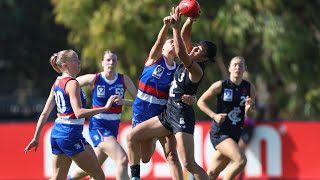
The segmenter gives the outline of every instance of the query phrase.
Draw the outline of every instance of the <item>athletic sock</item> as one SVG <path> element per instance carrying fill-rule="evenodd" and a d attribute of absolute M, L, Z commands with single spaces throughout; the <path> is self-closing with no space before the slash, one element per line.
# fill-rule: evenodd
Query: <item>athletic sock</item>
<path fill-rule="evenodd" d="M 140 180 L 140 178 L 136 177 L 132 177 L 131 180 Z"/>
<path fill-rule="evenodd" d="M 130 165 L 131 173 L 131 177 L 135 179 L 133 179 L 131 180 L 136 180 L 136 178 L 139 178 L 140 180 L 140 165 L 132 165 L 131 167 Z"/>

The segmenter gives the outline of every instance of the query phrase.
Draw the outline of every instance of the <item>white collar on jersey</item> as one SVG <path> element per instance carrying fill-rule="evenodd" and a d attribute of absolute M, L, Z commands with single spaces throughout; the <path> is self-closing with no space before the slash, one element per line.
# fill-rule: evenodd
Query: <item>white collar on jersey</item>
<path fill-rule="evenodd" d="M 112 84 L 116 81 L 118 77 L 118 73 L 116 72 L 114 79 L 110 80 L 109 80 L 105 77 L 105 73 L 103 72 L 101 72 L 101 75 L 103 79 L 104 79 L 106 83 L 111 84 Z"/>
<path fill-rule="evenodd" d="M 176 69 L 176 63 L 177 62 L 173 61 L 173 66 L 171 66 L 167 64 L 167 60 L 166 60 L 165 56 L 162 55 L 165 61 L 166 67 L 170 70 L 172 70 Z"/>

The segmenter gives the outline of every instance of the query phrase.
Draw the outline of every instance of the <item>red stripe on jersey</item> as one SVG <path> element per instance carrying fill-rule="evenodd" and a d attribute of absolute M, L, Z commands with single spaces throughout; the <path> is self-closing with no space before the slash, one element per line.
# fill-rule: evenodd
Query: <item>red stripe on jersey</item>
<path fill-rule="evenodd" d="M 69 96 L 69 95 L 65 90 L 66 85 L 68 81 L 73 80 L 77 80 L 71 77 L 65 77 L 63 78 L 55 80 L 58 81 L 58 85 L 57 86 L 61 88 L 62 88 L 65 93 L 65 95 Z"/>
<path fill-rule="evenodd" d="M 156 89 L 156 88 L 153 87 L 145 84 L 143 82 L 139 81 L 139 85 L 138 86 L 141 91 L 142 89 L 142 91 L 155 96 L 158 98 L 167 99 L 168 97 L 168 93 L 166 93 Z"/>
<path fill-rule="evenodd" d="M 68 116 L 70 118 L 76 118 L 75 114 L 73 112 L 71 113 L 65 114 L 59 113 L 58 112 L 59 116 L 65 117 Z"/>
<path fill-rule="evenodd" d="M 117 106 L 116 107 L 112 107 L 108 110 L 104 112 L 115 113 L 121 113 L 122 111 L 122 106 Z M 93 108 L 102 108 L 102 106 L 93 106 Z"/>

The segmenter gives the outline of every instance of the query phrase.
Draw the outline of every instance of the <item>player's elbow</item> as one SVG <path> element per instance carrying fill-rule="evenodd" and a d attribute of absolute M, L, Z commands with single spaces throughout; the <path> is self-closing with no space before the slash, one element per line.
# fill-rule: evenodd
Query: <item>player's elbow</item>
<path fill-rule="evenodd" d="M 86 117 L 84 112 L 79 109 L 79 110 L 74 111 L 74 113 L 77 119 L 85 118 Z"/>
<path fill-rule="evenodd" d="M 85 118 L 86 117 L 82 114 L 75 114 L 76 118 L 79 119 Z"/>
<path fill-rule="evenodd" d="M 198 105 L 199 109 L 202 109 L 204 103 L 200 98 L 197 102 L 197 107 Z"/>

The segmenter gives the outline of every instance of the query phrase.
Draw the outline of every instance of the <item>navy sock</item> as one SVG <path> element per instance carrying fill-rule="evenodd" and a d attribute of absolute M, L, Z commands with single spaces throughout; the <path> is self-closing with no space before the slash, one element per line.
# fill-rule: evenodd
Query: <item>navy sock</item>
<path fill-rule="evenodd" d="M 131 167 L 130 165 L 131 173 L 131 177 L 136 177 L 140 178 L 140 165 L 132 165 Z"/>

